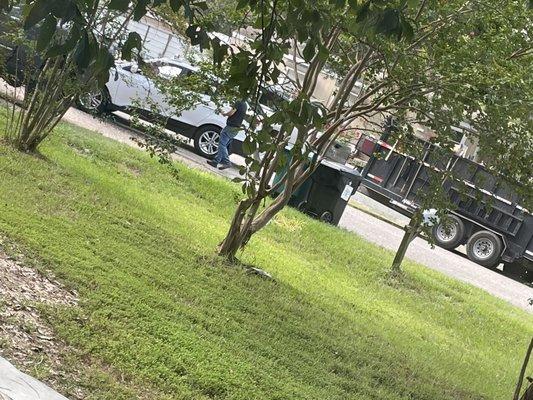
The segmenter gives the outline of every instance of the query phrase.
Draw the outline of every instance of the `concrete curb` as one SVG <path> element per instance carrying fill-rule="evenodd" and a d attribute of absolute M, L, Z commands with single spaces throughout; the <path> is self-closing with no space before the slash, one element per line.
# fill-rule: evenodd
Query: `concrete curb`
<path fill-rule="evenodd" d="M 387 223 L 399 229 L 403 230 L 404 226 L 395 221 L 393 221 L 382 215 L 371 210 L 365 206 L 353 200 L 350 200 L 348 204 L 350 206 L 375 218 Z"/>
<path fill-rule="evenodd" d="M 0 357 L 0 400 L 68 400 L 68 399 L 37 380 L 17 370 L 11 363 Z"/>

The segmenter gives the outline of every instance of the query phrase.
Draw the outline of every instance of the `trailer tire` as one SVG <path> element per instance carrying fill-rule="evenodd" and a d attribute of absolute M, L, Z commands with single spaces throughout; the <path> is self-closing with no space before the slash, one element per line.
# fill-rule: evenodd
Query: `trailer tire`
<path fill-rule="evenodd" d="M 466 230 L 463 222 L 458 216 L 451 214 L 447 214 L 447 224 L 443 221 L 434 226 L 432 230 L 433 236 L 437 245 L 448 250 L 454 249 L 462 243 L 464 239 Z"/>
<path fill-rule="evenodd" d="M 333 213 L 329 211 L 325 211 L 319 216 L 319 220 L 322 222 L 330 224 L 333 224 L 333 218 L 334 220 Z"/>
<path fill-rule="evenodd" d="M 489 231 L 483 230 L 477 232 L 469 238 L 467 245 L 467 255 L 470 260 L 476 263 L 489 268 L 494 268 L 499 264 L 503 246 L 502 241 L 499 236 Z"/>
<path fill-rule="evenodd" d="M 305 212 L 307 208 L 308 203 L 306 202 L 308 201 L 301 201 L 297 206 L 296 208 L 300 211 Z"/>

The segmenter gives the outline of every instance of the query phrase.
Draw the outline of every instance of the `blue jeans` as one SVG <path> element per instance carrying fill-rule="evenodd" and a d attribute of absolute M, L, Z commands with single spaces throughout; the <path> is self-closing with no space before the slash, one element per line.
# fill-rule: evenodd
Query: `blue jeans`
<path fill-rule="evenodd" d="M 230 164 L 229 156 L 230 152 L 230 146 L 233 139 L 239 131 L 239 127 L 226 126 L 220 133 L 219 145 L 218 149 L 217 154 L 214 160 L 219 164 Z"/>

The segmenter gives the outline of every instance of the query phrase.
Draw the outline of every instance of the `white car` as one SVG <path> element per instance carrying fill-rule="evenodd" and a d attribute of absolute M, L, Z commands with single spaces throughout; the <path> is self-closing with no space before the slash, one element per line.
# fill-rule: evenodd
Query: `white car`
<path fill-rule="evenodd" d="M 208 96 L 204 96 L 204 104 L 199 104 L 193 108 L 179 113 L 165 100 L 165 96 L 151 79 L 144 75 L 135 63 L 123 63 L 116 66 L 115 70 L 111 71 L 109 80 L 102 90 L 94 93 L 88 93 L 78 98 L 78 104 L 82 109 L 92 112 L 101 112 L 123 110 L 134 108 L 150 113 L 150 104 L 155 104 L 161 115 L 168 118 L 167 129 L 186 137 L 193 139 L 196 152 L 205 157 L 210 158 L 214 157 L 218 149 L 219 133 L 226 124 L 226 118 L 217 112 L 214 104 L 210 102 Z M 185 76 L 198 71 L 195 67 L 183 62 L 166 59 L 155 59 L 146 61 L 147 67 L 157 67 L 160 76 L 171 78 L 178 76 Z M 245 135 L 243 129 L 235 138 L 233 151 L 242 154 L 242 145 Z"/>

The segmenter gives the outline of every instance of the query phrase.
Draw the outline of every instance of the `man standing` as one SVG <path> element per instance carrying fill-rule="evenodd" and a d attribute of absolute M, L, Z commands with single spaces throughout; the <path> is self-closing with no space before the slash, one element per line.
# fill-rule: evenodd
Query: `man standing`
<path fill-rule="evenodd" d="M 240 100 L 235 103 L 231 109 L 231 110 L 222 115 L 227 117 L 226 127 L 221 131 L 220 136 L 217 154 L 213 160 L 208 160 L 207 163 L 212 166 L 221 170 L 229 168 L 231 165 L 229 158 L 230 150 L 230 146 L 233 139 L 237 134 L 241 128 L 248 106 L 244 100 Z"/>

